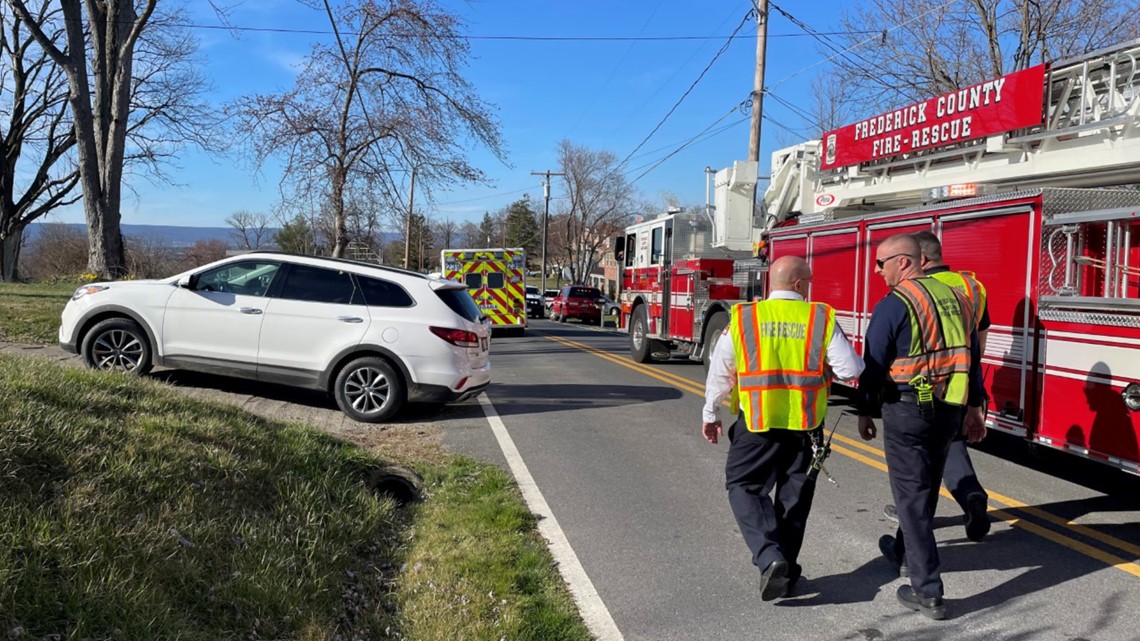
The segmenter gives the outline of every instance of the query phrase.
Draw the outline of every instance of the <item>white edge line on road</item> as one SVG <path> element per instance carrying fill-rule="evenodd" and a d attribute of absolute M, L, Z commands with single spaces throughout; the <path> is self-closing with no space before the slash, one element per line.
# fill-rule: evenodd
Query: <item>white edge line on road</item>
<path fill-rule="evenodd" d="M 624 638 L 568 541 L 558 522 L 534 480 L 497 412 L 486 394 L 482 393 L 478 398 L 483 410 L 514 477 L 530 510 L 538 517 L 538 529 L 546 541 L 564 579 L 568 585 L 583 618 L 591 633 L 600 641 L 624 641 Z"/>

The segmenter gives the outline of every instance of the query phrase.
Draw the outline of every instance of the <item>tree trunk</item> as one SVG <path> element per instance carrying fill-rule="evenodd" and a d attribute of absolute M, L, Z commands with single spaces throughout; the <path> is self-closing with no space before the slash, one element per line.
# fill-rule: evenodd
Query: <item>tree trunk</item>
<path fill-rule="evenodd" d="M 7 282 L 13 282 L 19 278 L 18 263 L 22 242 L 23 226 L 19 226 L 4 233 L 0 239 L 0 281 Z"/>
<path fill-rule="evenodd" d="M 343 167 L 338 165 L 332 178 L 332 201 L 334 224 L 332 258 L 345 258 L 348 242 L 346 227 L 346 215 L 344 190 L 346 177 L 346 172 Z"/>

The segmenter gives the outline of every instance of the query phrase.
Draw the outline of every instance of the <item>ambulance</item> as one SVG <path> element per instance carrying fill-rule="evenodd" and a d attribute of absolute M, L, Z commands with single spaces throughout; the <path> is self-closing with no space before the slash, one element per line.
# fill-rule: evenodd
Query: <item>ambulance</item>
<path fill-rule="evenodd" d="M 525 293 L 526 277 L 526 257 L 524 248 L 481 248 L 477 249 L 444 249 L 441 253 L 441 272 L 443 277 L 466 284 L 473 299 L 485 316 L 490 319 L 493 327 L 507 333 L 521 336 L 525 331 L 527 320 Z"/>

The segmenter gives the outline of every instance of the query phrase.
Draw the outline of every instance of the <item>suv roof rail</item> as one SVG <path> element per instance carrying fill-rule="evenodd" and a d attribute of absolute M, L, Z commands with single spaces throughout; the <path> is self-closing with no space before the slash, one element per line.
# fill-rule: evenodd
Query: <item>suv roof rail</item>
<path fill-rule="evenodd" d="M 394 273 L 428 279 L 429 277 L 425 274 L 407 269 L 363 261 L 341 258 L 303 254 L 278 250 L 266 250 L 258 249 L 241 256 L 247 256 L 253 254 L 262 254 L 293 257 L 310 258 L 357 266 L 372 268 Z"/>

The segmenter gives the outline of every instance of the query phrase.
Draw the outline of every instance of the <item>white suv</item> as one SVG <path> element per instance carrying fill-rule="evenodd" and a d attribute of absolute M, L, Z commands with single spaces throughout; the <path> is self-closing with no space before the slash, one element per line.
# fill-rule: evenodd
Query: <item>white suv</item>
<path fill-rule="evenodd" d="M 226 259 L 166 279 L 96 283 L 78 288 L 63 311 L 58 341 L 65 350 L 82 355 L 88 367 L 144 374 L 154 365 L 200 371 L 329 391 L 345 414 L 361 422 L 380 422 L 393 416 L 406 402 L 444 402 L 465 400 L 486 388 L 490 381 L 489 355 L 491 328 L 462 284 L 398 269 L 352 261 L 270 252 L 256 252 Z"/>

